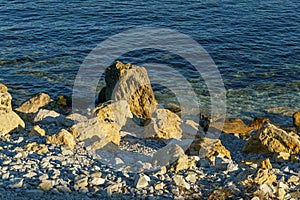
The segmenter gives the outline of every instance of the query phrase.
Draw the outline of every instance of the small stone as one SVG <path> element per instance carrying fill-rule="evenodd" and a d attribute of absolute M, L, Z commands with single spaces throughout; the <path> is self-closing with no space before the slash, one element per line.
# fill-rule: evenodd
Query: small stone
<path fill-rule="evenodd" d="M 15 183 L 13 183 L 8 187 L 13 188 L 19 188 L 23 187 L 23 183 L 24 179 L 20 178 L 15 179 L 13 182 Z"/>
<path fill-rule="evenodd" d="M 35 125 L 32 129 L 28 136 L 30 137 L 39 136 L 45 136 L 46 134 L 45 130 L 40 127 L 39 125 Z"/>
<path fill-rule="evenodd" d="M 275 161 L 278 162 L 282 163 L 283 162 L 288 161 L 290 157 L 290 153 L 284 152 L 278 152 L 280 153 L 276 153 L 274 156 Z"/>
<path fill-rule="evenodd" d="M 64 185 L 60 186 L 56 186 L 56 189 L 61 192 L 67 193 L 71 193 L 72 192 L 68 186 Z"/>
<path fill-rule="evenodd" d="M 75 181 L 75 185 L 78 187 L 84 187 L 88 185 L 88 177 L 86 176 L 82 176 L 84 177 L 80 176 L 76 178 Z"/>
<path fill-rule="evenodd" d="M 188 174 L 188 175 L 185 179 L 190 182 L 192 183 L 196 183 L 197 179 L 197 177 L 195 173 L 190 173 L 192 174 Z"/>
<path fill-rule="evenodd" d="M 295 112 L 293 115 L 293 124 L 299 131 L 300 129 L 300 112 Z"/>
<path fill-rule="evenodd" d="M 53 181 L 49 180 L 44 180 L 38 185 L 37 189 L 43 190 L 44 191 L 48 191 L 52 188 L 54 184 Z"/>
<path fill-rule="evenodd" d="M 93 179 L 92 177 L 92 181 L 91 179 L 90 184 L 95 185 L 103 185 L 105 183 L 105 179 L 101 178 L 94 177 Z"/>
<path fill-rule="evenodd" d="M 67 148 L 74 149 L 76 144 L 75 138 L 74 137 L 71 133 L 64 129 L 63 129 L 58 133 L 54 135 L 50 136 L 49 135 L 46 139 L 46 143 L 49 144 L 64 144 Z"/>
<path fill-rule="evenodd" d="M 292 175 L 288 180 L 287 182 L 290 183 L 295 183 L 299 182 L 299 178 L 300 180 L 299 176 Z"/>
<path fill-rule="evenodd" d="M 136 176 L 134 183 L 135 187 L 138 189 L 140 189 L 148 186 L 148 182 L 150 181 L 150 177 L 149 177 L 146 175 L 140 175 Z"/>
<path fill-rule="evenodd" d="M 155 191 L 156 190 L 162 190 L 164 188 L 165 184 L 162 182 L 158 183 L 154 186 Z"/>
<path fill-rule="evenodd" d="M 31 178 L 37 175 L 35 172 L 28 172 L 28 173 L 23 175 L 23 177 Z"/>
<path fill-rule="evenodd" d="M 190 185 L 184 180 L 183 176 L 179 175 L 175 175 L 173 179 L 176 185 L 179 186 L 186 188 L 188 190 L 190 189 Z"/>
<path fill-rule="evenodd" d="M 48 179 L 49 178 L 48 174 L 44 174 L 40 176 L 39 179 L 40 180 L 43 182 L 43 181 Z"/>
<path fill-rule="evenodd" d="M 3 174 L 2 175 L 2 179 L 8 179 L 10 175 L 10 174 L 11 173 L 7 172 Z"/>
<path fill-rule="evenodd" d="M 11 160 L 9 159 L 4 161 L 3 161 L 2 165 L 9 165 L 11 162 Z"/>
<path fill-rule="evenodd" d="M 255 179 L 254 177 L 254 182 L 258 183 L 259 184 L 267 183 L 272 184 L 274 182 L 276 182 L 276 175 L 271 173 L 270 173 L 268 169 L 259 169 L 257 173 Z"/>
<path fill-rule="evenodd" d="M 272 164 L 271 166 L 270 159 L 268 158 L 266 159 L 261 161 L 259 165 L 258 163 L 258 168 L 267 169 L 272 169 Z"/>

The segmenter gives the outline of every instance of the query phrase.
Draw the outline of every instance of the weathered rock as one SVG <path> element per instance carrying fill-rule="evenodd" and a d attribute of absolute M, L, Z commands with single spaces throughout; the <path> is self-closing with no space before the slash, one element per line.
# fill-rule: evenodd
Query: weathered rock
<path fill-rule="evenodd" d="M 237 118 L 228 118 L 230 119 L 225 119 L 224 125 L 222 131 L 222 132 L 230 134 L 234 134 L 245 135 L 249 133 L 252 129 L 244 123 L 241 119 Z M 216 122 L 215 121 L 214 126 L 218 124 L 218 122 Z M 217 125 L 216 127 L 218 127 Z"/>
<path fill-rule="evenodd" d="M 89 183 L 93 185 L 103 185 L 105 183 L 105 179 L 98 177 L 93 177 L 91 181 Z"/>
<path fill-rule="evenodd" d="M 88 185 L 88 177 L 86 176 L 78 176 L 77 178 L 76 176 L 75 182 L 75 186 L 80 187 L 84 187 Z"/>
<path fill-rule="evenodd" d="M 180 186 L 188 190 L 190 189 L 190 185 L 187 183 L 183 177 L 184 176 L 179 175 L 175 175 L 173 179 L 174 179 L 175 184 L 178 186 Z"/>
<path fill-rule="evenodd" d="M 166 166 L 171 164 L 176 161 L 180 158 L 184 161 L 185 160 L 187 160 L 186 156 L 183 149 L 178 145 L 173 143 L 171 144 L 166 146 L 154 153 L 151 163 L 154 165 L 159 166 Z"/>
<path fill-rule="evenodd" d="M 196 168 L 196 160 L 191 157 L 188 157 L 187 155 L 183 155 L 179 157 L 177 161 L 175 161 L 172 165 L 171 164 L 168 168 L 169 171 L 173 171 L 177 172 L 181 170 L 186 170 Z"/>
<path fill-rule="evenodd" d="M 149 138 L 151 137 L 168 139 L 172 138 L 181 139 L 182 135 L 182 131 L 180 127 L 181 121 L 181 120 L 177 115 L 166 109 L 158 109 L 153 113 L 153 117 L 151 120 L 150 124 L 145 127 L 144 134 L 143 134 L 145 138 Z"/>
<path fill-rule="evenodd" d="M 98 149 L 103 147 L 110 142 L 112 142 L 117 145 L 121 144 L 120 143 L 120 136 L 119 129 L 114 122 L 101 122 L 96 118 L 92 118 L 85 122 L 78 123 L 72 126 L 71 129 L 72 134 L 80 141 L 84 141 L 85 142 L 85 146 L 89 146 L 93 148 Z"/>
<path fill-rule="evenodd" d="M 274 154 L 274 158 L 276 162 L 280 162 L 281 163 L 289 160 L 291 156 L 290 153 L 283 152 L 279 152 L 279 153 Z"/>
<path fill-rule="evenodd" d="M 255 183 L 260 184 L 268 183 L 271 184 L 275 182 L 276 182 L 276 175 L 268 171 L 270 170 L 266 169 L 259 169 L 256 174 L 254 179 L 253 180 Z"/>
<path fill-rule="evenodd" d="M 26 101 L 20 106 L 16 109 L 18 111 L 24 113 L 35 113 L 42 107 L 47 105 L 51 100 L 49 95 L 44 93 L 39 93 L 39 94 Z"/>
<path fill-rule="evenodd" d="M 196 139 L 195 139 L 187 151 L 189 155 L 193 155 L 200 156 L 200 158 L 206 158 L 210 160 L 210 161 L 214 163 L 215 157 L 219 156 L 220 157 L 224 158 L 231 159 L 230 151 L 228 150 L 224 147 L 219 139 L 203 138 L 198 138 Z"/>
<path fill-rule="evenodd" d="M 45 130 L 40 127 L 39 125 L 35 125 L 30 132 L 28 136 L 30 137 L 39 136 L 45 136 L 46 134 Z"/>
<path fill-rule="evenodd" d="M 150 177 L 146 176 L 148 175 L 141 174 L 139 176 L 138 174 L 135 178 L 134 184 L 137 189 L 144 188 L 148 186 L 150 179 L 151 181 Z"/>
<path fill-rule="evenodd" d="M 44 180 L 38 185 L 37 189 L 43 190 L 44 191 L 48 191 L 53 187 L 54 183 L 52 180 Z"/>
<path fill-rule="evenodd" d="M 48 147 L 44 144 L 38 144 L 35 142 L 31 142 L 33 143 L 29 143 L 26 145 L 24 147 L 25 150 L 31 152 L 35 152 L 39 154 L 43 154 L 48 152 L 49 151 Z"/>
<path fill-rule="evenodd" d="M 269 124 L 266 125 L 261 129 L 255 132 L 249 139 L 245 145 L 243 149 L 243 152 L 250 153 L 266 153 L 285 152 L 293 154 L 295 154 L 299 153 L 300 147 L 300 143 L 299 136 L 293 133 L 288 133 L 285 131 L 269 123 Z"/>
<path fill-rule="evenodd" d="M 114 102 L 110 104 L 95 108 L 96 113 L 97 111 L 97 116 L 100 121 L 111 121 L 117 124 L 120 128 L 124 126 L 126 124 L 127 118 L 131 118 L 133 117 L 129 107 L 129 104 L 124 100 L 119 100 L 121 101 Z"/>
<path fill-rule="evenodd" d="M 15 179 L 11 185 L 8 187 L 13 188 L 19 188 L 23 187 L 23 185 L 24 179 L 22 178 L 19 178 Z"/>
<path fill-rule="evenodd" d="M 255 130 L 258 130 L 262 128 L 265 124 L 270 122 L 268 118 L 261 117 L 258 117 L 254 118 L 254 120 L 248 124 L 248 126 Z"/>
<path fill-rule="evenodd" d="M 56 124 L 60 124 L 62 121 L 64 117 L 59 113 L 56 112 L 56 111 L 44 109 L 40 109 L 36 115 L 35 114 L 34 121 L 35 123 L 46 124 L 54 123 Z"/>
<path fill-rule="evenodd" d="M 10 94 L 8 93 L 8 89 L 5 85 L 0 83 L 0 114 L 6 113 L 12 111 L 12 107 L 11 102 L 12 98 Z"/>
<path fill-rule="evenodd" d="M 124 64 L 117 61 L 116 63 L 106 69 L 106 74 L 105 79 L 106 83 L 106 87 L 105 91 L 106 95 L 106 100 L 126 100 L 130 106 L 130 109 L 133 114 L 140 118 L 151 118 L 152 112 L 156 109 L 157 103 L 155 99 L 153 91 L 145 68 L 129 64 Z"/>
<path fill-rule="evenodd" d="M 268 169 L 272 169 L 272 165 L 269 158 L 265 159 L 259 160 L 252 160 L 242 161 L 242 163 L 247 165 L 254 166 L 256 167 L 254 168 Z"/>
<path fill-rule="evenodd" d="M 205 135 L 204 131 L 199 127 L 200 125 L 194 121 L 192 120 L 187 120 L 183 122 L 182 122 L 180 126 L 180 127 L 182 130 L 182 138 L 180 139 L 195 139 L 197 137 L 204 137 Z"/>
<path fill-rule="evenodd" d="M 4 113 L 0 113 L 0 135 L 4 135 L 12 131 L 18 131 L 26 127 L 24 122 L 15 112 L 11 111 L 10 112 Z"/>
<path fill-rule="evenodd" d="M 300 129 L 300 112 L 295 112 L 293 115 L 293 124 L 299 131 Z"/>
<path fill-rule="evenodd" d="M 64 129 L 63 128 L 60 132 L 51 136 L 47 136 L 46 141 L 47 144 L 64 144 L 67 148 L 74 149 L 74 148 L 76 144 L 75 138 L 71 133 Z"/>

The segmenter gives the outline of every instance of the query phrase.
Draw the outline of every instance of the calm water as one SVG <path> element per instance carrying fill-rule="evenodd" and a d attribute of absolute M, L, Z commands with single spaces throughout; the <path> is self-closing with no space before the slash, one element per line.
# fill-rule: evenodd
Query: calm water
<path fill-rule="evenodd" d="M 104 40 L 113 35 L 132 28 L 143 27 L 158 27 L 169 28 L 190 36 L 202 45 L 212 57 L 219 68 L 227 91 L 227 114 L 232 117 L 241 117 L 246 120 L 259 115 L 270 117 L 271 121 L 282 124 L 291 123 L 286 121 L 293 112 L 300 109 L 300 1 L 267 0 L 239 1 L 230 0 L 218 1 L 214 0 L 202 1 L 163 1 L 114 1 L 110 0 L 102 1 L 89 0 L 83 1 L 25 1 L 0 1 L 0 81 L 8 85 L 13 95 L 14 105 L 18 105 L 26 98 L 38 92 L 48 92 L 54 99 L 59 94 L 71 94 L 77 71 L 89 52 Z M 209 100 L 205 85 L 201 79 L 189 74 L 188 65 L 181 59 L 164 52 L 147 50 L 125 54 L 120 60 L 137 64 L 143 64 L 148 62 L 167 63 L 175 68 L 179 68 L 192 84 L 199 95 L 201 104 L 203 110 L 209 110 Z M 165 96 L 158 92 L 158 98 L 164 101 Z"/>

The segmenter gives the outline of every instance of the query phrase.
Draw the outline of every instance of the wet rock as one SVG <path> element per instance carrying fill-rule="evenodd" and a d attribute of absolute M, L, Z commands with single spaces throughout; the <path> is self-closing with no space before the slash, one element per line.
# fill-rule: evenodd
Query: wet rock
<path fill-rule="evenodd" d="M 133 117 L 129 107 L 129 104 L 124 100 L 119 100 L 121 101 L 114 102 L 110 104 L 101 106 L 97 108 L 95 108 L 95 112 L 97 113 L 97 116 L 100 121 L 111 121 L 117 124 L 120 129 L 126 124 L 127 118 L 131 118 Z"/>
<path fill-rule="evenodd" d="M 300 129 L 300 112 L 295 112 L 293 115 L 293 124 L 299 131 Z"/>
<path fill-rule="evenodd" d="M 245 145 L 243 149 L 243 152 L 248 153 L 266 153 L 285 152 L 293 154 L 295 154 L 299 153 L 300 147 L 300 143 L 299 136 L 293 133 L 288 133 L 285 131 L 271 124 L 267 124 L 261 129 L 255 132 L 249 139 Z"/>
<path fill-rule="evenodd" d="M 50 96 L 49 95 L 44 93 L 41 93 L 37 95 L 26 101 L 20 106 L 16 109 L 18 111 L 24 113 L 36 113 L 40 108 L 45 106 L 49 103 L 51 102 Z"/>
<path fill-rule="evenodd" d="M 177 115 L 166 109 L 158 109 L 153 113 L 153 117 L 151 120 L 150 124 L 145 127 L 144 133 L 144 137 L 147 138 L 153 137 L 158 138 L 171 139 L 169 138 L 181 139 L 182 135 L 182 131 L 180 127 L 181 121 L 181 120 Z"/>
<path fill-rule="evenodd" d="M 248 126 L 239 118 L 228 118 L 230 119 L 225 119 L 224 125 L 222 129 L 222 132 L 230 134 L 246 135 L 247 134 L 252 130 L 252 128 Z M 215 122 L 216 125 L 219 122 Z"/>
<path fill-rule="evenodd" d="M 148 175 L 141 174 L 139 176 L 138 174 L 135 178 L 134 185 L 137 189 L 144 188 L 148 186 L 150 179 L 151 181 L 150 177 L 146 176 Z"/>
<path fill-rule="evenodd" d="M 120 131 L 116 124 L 112 122 L 101 122 L 96 118 L 92 118 L 85 122 L 78 123 L 72 126 L 71 128 L 71 132 L 79 141 L 83 141 L 85 142 L 85 146 L 89 146 L 95 149 L 99 149 L 103 147 L 110 142 L 112 142 L 117 145 L 121 144 L 120 143 Z"/>
<path fill-rule="evenodd" d="M 60 132 L 51 136 L 47 136 L 46 141 L 47 144 L 62 144 L 66 146 L 67 148 L 74 149 L 74 148 L 76 144 L 75 138 L 71 133 L 64 129 L 63 128 Z"/>
<path fill-rule="evenodd" d="M 45 136 L 46 134 L 45 130 L 40 127 L 39 125 L 35 125 L 30 132 L 28 136 L 30 137 L 39 136 Z"/>
<path fill-rule="evenodd" d="M 105 91 L 106 95 L 106 100 L 126 100 L 130 106 L 130 109 L 133 114 L 139 118 L 151 118 L 152 112 L 156 109 L 157 103 L 155 99 L 153 91 L 145 68 L 129 64 L 124 64 L 118 61 L 116 63 L 106 69 L 106 74 L 105 79 L 106 83 L 106 87 Z"/>
<path fill-rule="evenodd" d="M 260 129 L 266 124 L 270 122 L 268 118 L 261 117 L 258 117 L 254 118 L 254 120 L 248 124 L 248 126 L 255 130 L 259 130 Z"/>

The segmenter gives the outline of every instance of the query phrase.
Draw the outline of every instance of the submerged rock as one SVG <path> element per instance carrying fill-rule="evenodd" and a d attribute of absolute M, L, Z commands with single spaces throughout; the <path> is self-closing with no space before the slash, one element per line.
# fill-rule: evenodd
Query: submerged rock
<path fill-rule="evenodd" d="M 248 126 L 239 118 L 228 118 L 230 119 L 225 119 L 224 125 L 222 129 L 222 132 L 230 134 L 246 135 L 247 134 L 252 130 L 252 128 Z"/>
<path fill-rule="evenodd" d="M 274 153 L 285 152 L 293 154 L 295 154 L 299 153 L 300 149 L 300 143 L 299 136 L 294 133 L 288 133 L 272 124 L 268 123 L 261 129 L 256 131 L 249 139 L 245 145 L 243 149 L 243 152 L 248 153 Z"/>
<path fill-rule="evenodd" d="M 106 101 L 111 99 L 116 101 L 121 100 L 126 100 L 130 107 L 131 112 L 139 118 L 151 118 L 152 114 L 155 110 L 157 106 L 157 102 L 155 99 L 154 95 L 147 72 L 145 68 L 129 64 L 124 64 L 118 61 L 116 63 L 106 69 L 105 82 L 106 80 L 106 87 L 105 91 L 106 97 Z"/>

